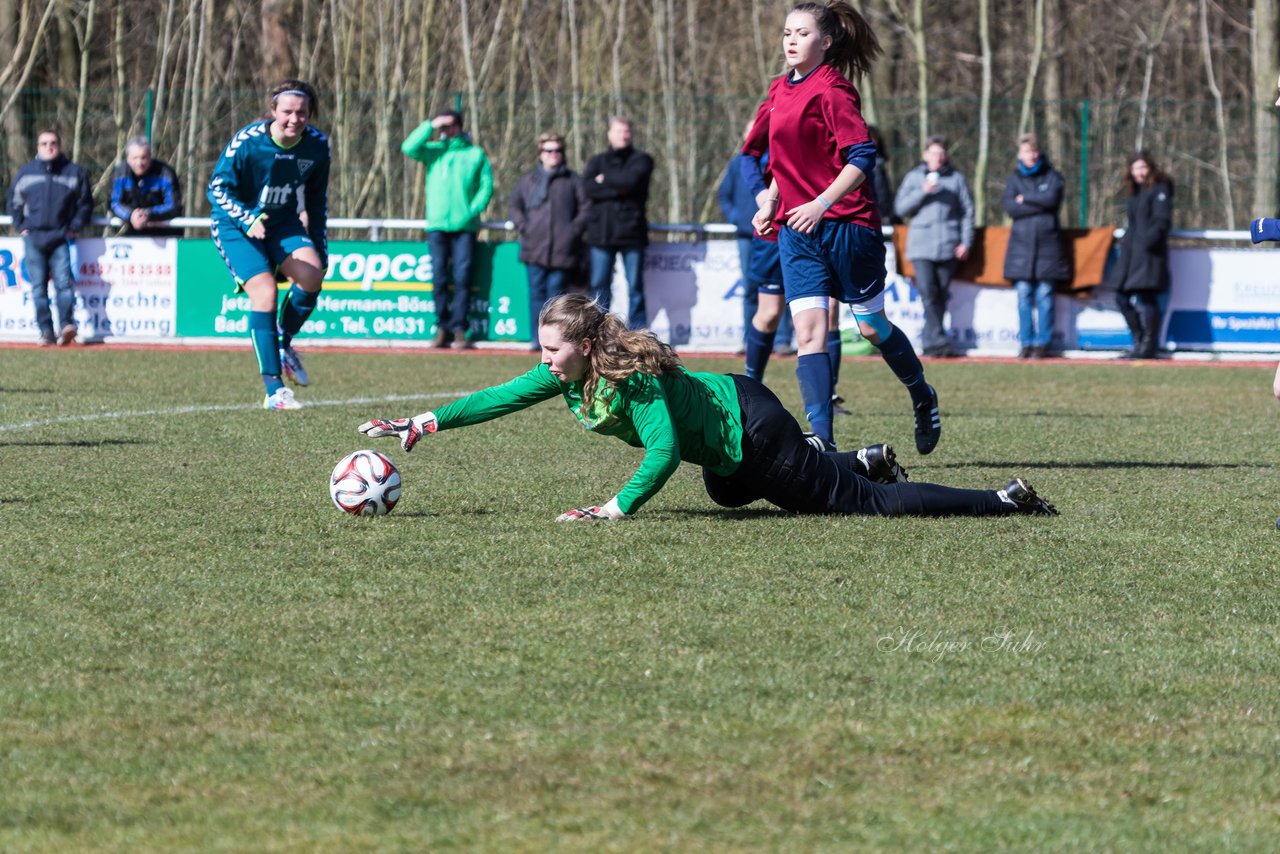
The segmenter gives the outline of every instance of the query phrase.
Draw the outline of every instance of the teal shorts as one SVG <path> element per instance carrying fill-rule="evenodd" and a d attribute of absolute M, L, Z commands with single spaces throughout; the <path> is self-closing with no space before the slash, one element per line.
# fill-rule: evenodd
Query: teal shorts
<path fill-rule="evenodd" d="M 235 281 L 236 291 L 242 290 L 244 283 L 256 275 L 269 272 L 279 281 L 285 281 L 279 271 L 279 266 L 294 252 L 303 247 L 315 248 L 314 243 L 298 219 L 272 225 L 263 239 L 251 238 L 237 226 L 228 220 L 215 216 L 211 220 L 211 237 Z"/>

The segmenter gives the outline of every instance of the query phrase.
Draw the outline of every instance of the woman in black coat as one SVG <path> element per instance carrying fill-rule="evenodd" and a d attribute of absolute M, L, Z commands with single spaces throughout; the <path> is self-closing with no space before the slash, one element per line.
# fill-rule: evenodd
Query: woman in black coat
<path fill-rule="evenodd" d="M 1058 217 L 1063 198 L 1065 181 L 1040 150 L 1037 137 L 1029 132 L 1020 136 L 1017 167 L 1007 182 L 1002 201 L 1005 211 L 1013 220 L 1004 263 L 1004 278 L 1014 281 L 1017 290 L 1020 327 L 1020 358 L 1044 358 L 1050 346 L 1054 325 L 1054 284 L 1070 280 L 1070 266 L 1064 247 Z"/>
<path fill-rule="evenodd" d="M 1120 243 L 1117 261 L 1108 276 L 1107 284 L 1117 291 L 1117 304 L 1132 333 L 1134 347 L 1121 358 L 1155 359 L 1161 317 L 1157 297 L 1169 288 L 1170 281 L 1168 258 L 1168 236 L 1172 226 L 1173 181 L 1160 168 L 1145 149 L 1129 157 L 1125 181 L 1129 190 L 1125 231 Z"/>
<path fill-rule="evenodd" d="M 577 176 L 565 166 L 565 141 L 559 133 L 544 133 L 539 138 L 539 165 L 519 179 L 510 199 L 508 215 L 520 235 L 520 261 L 525 264 L 529 280 L 531 350 L 540 350 L 537 319 L 545 302 L 563 293 L 572 273 L 578 269 L 582 256 L 582 235 L 588 203 Z"/>

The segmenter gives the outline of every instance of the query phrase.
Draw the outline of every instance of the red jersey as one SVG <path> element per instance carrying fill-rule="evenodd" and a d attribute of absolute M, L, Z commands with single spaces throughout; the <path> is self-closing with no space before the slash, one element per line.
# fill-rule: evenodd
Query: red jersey
<path fill-rule="evenodd" d="M 798 83 L 790 83 L 787 74 L 775 79 L 758 111 L 751 131 L 742 149 L 744 153 L 758 157 L 769 151 L 769 166 L 781 195 L 775 218 L 779 226 L 785 222 L 785 211 L 813 200 L 826 189 L 847 164 L 842 154 L 847 147 L 871 142 L 870 137 L 860 111 L 860 98 L 854 86 L 832 66 L 823 63 Z M 823 218 L 855 223 L 881 232 L 881 222 L 874 200 L 870 174 L 862 183 L 826 211 Z"/>

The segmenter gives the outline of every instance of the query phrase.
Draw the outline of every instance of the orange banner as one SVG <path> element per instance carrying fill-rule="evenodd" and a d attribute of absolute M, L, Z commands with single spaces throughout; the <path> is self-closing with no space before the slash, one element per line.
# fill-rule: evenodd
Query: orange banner
<path fill-rule="evenodd" d="M 1102 283 L 1103 272 L 1113 239 L 1114 225 L 1090 229 L 1063 229 L 1064 238 L 1068 243 L 1073 276 L 1071 281 L 1060 284 L 1056 290 L 1062 293 L 1071 293 L 1085 291 Z M 992 226 L 975 229 L 975 245 L 968 258 L 960 264 L 955 276 L 956 280 L 991 286 L 1012 286 L 1012 282 L 1003 277 L 1003 263 L 1011 229 L 1007 226 Z M 914 277 L 914 268 L 904 254 L 909 226 L 895 226 L 892 239 L 898 263 L 898 272 L 907 277 Z"/>

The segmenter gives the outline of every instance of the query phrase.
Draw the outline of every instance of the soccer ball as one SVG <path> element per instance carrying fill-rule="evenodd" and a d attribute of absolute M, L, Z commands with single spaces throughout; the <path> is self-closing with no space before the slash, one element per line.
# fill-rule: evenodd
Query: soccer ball
<path fill-rule="evenodd" d="M 374 450 L 358 450 L 341 459 L 333 470 L 330 480 L 330 495 L 336 507 L 349 514 L 360 516 L 385 515 L 393 509 L 401 495 L 401 479 L 398 470 L 388 457 Z"/>

